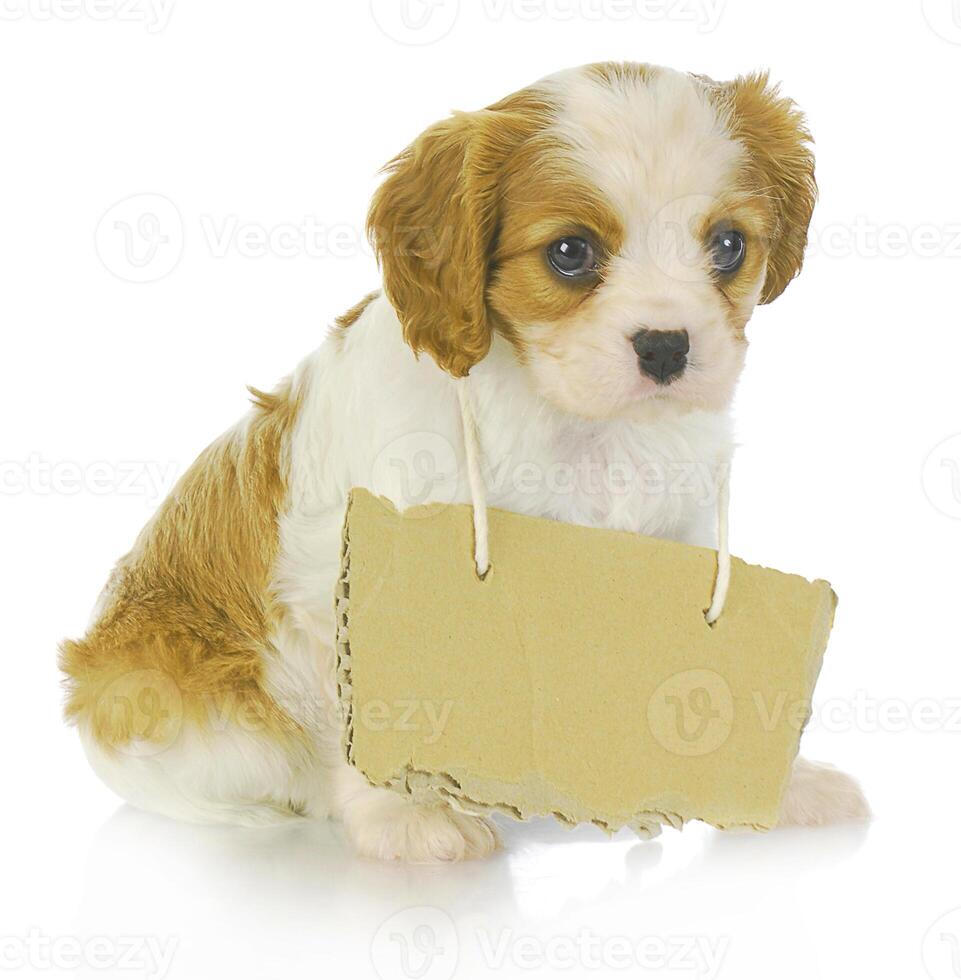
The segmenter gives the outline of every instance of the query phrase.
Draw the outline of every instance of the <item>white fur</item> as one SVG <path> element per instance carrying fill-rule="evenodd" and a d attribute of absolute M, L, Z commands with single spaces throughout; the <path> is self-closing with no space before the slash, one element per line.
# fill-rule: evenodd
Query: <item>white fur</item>
<path fill-rule="evenodd" d="M 780 826 L 818 826 L 849 821 L 864 821 L 871 817 L 870 809 L 856 780 L 832 766 L 799 758 L 795 762 L 792 777 L 782 801 Z"/>
<path fill-rule="evenodd" d="M 232 823 L 247 826 L 262 826 L 287 821 L 298 812 L 286 803 L 297 781 L 291 761 L 280 747 L 268 739 L 232 724 L 210 734 L 187 724 L 172 744 L 156 752 L 155 747 L 132 744 L 121 750 L 106 746 L 93 737 L 87 726 L 80 726 L 81 740 L 92 768 L 108 787 L 135 806 L 176 819 L 199 823 Z"/>

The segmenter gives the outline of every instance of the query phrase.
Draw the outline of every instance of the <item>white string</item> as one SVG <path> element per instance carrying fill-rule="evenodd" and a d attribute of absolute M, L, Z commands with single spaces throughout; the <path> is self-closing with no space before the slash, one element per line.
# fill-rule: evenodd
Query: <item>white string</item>
<path fill-rule="evenodd" d="M 469 485 L 473 514 L 474 538 L 474 559 L 478 575 L 483 579 L 490 568 L 486 490 L 479 462 L 480 451 L 478 431 L 471 404 L 467 377 L 462 377 L 456 384 L 460 407 Z M 729 464 L 724 463 L 717 479 L 717 573 L 710 607 L 705 616 L 708 624 L 713 626 L 723 612 L 730 584 L 731 558 L 729 547 Z"/>
<path fill-rule="evenodd" d="M 708 624 L 713 626 L 720 616 L 724 608 L 729 588 L 731 569 L 731 558 L 729 548 L 729 496 L 730 468 L 728 463 L 724 463 L 718 476 L 717 487 L 717 534 L 718 538 L 717 561 L 717 572 L 711 604 L 705 616 Z"/>
<path fill-rule="evenodd" d="M 490 567 L 488 537 L 488 523 L 486 499 L 486 491 L 479 463 L 480 448 L 477 428 L 472 409 L 468 387 L 468 378 L 465 376 L 456 382 L 460 406 L 469 484 L 473 513 L 474 537 L 474 556 L 477 572 L 481 579 L 485 577 Z"/>

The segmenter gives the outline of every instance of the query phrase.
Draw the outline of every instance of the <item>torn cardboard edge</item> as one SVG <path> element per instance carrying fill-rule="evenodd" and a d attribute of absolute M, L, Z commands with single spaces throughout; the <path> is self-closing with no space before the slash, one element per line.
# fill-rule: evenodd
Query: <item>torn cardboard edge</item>
<path fill-rule="evenodd" d="M 734 561 L 730 604 L 714 630 L 702 618 L 713 587 L 714 551 L 624 532 L 593 529 L 491 509 L 492 572 L 483 582 L 477 580 L 471 557 L 472 516 L 467 505 L 427 505 L 400 512 L 388 501 L 356 488 L 348 500 L 335 602 L 338 695 L 344 711 L 344 750 L 348 762 L 375 784 L 425 804 L 445 803 L 472 814 L 502 813 L 520 820 L 550 815 L 569 827 L 587 821 L 610 833 L 628 826 L 644 839 L 697 818 L 720 829 L 773 827 L 805 724 L 837 603 L 830 585 Z M 421 730 L 379 730 L 362 719 L 370 704 L 425 701 L 450 687 L 458 718 L 432 743 Z M 605 655 L 592 662 L 606 668 L 607 681 L 591 686 L 579 639 L 564 644 L 568 627 L 582 625 L 577 611 L 568 623 L 551 623 L 564 601 L 584 590 L 594 596 L 613 629 L 611 637 L 587 636 Z M 622 611 L 623 594 L 604 593 L 605 586 L 628 579 L 631 591 L 661 587 L 656 601 L 641 602 L 637 614 Z M 515 711 L 498 721 L 517 725 L 516 740 L 492 737 L 491 715 L 504 697 Z M 543 687 L 544 704 L 526 698 L 509 673 L 525 655 L 531 692 Z M 533 636 L 557 648 L 539 659 L 520 619 L 534 616 Z M 746 669 L 738 669 L 737 647 L 757 640 Z M 548 566 L 551 552 L 573 566 L 564 574 Z M 473 666 L 478 685 L 459 683 L 458 672 Z M 457 658 L 464 643 L 475 643 L 476 658 Z M 538 579 L 552 594 L 539 611 Z M 492 671 L 490 684 L 476 670 L 478 659 Z M 568 712 L 579 721 L 580 734 L 567 731 Z M 706 725 L 700 746 L 685 741 Z M 638 781 L 636 769 L 650 769 L 650 779 Z M 554 673 L 565 674 L 567 687 L 553 683 Z M 606 739 L 619 746 L 605 759 Z M 501 632 L 489 629 L 491 620 L 503 620 Z M 574 778 L 565 769 L 568 750 Z"/>

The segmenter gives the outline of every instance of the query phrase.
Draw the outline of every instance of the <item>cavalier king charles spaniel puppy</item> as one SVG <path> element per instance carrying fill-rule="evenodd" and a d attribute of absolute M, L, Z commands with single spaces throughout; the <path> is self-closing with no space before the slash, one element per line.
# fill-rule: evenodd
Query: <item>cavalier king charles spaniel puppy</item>
<path fill-rule="evenodd" d="M 547 518 L 713 545 L 715 476 L 731 454 L 729 406 L 746 354 L 745 328 L 755 306 L 776 299 L 801 267 L 816 190 L 809 134 L 800 111 L 760 74 L 724 82 L 643 64 L 602 63 L 558 73 L 481 110 L 456 114 L 430 127 L 392 161 L 370 207 L 368 226 L 383 272 L 383 286 L 338 319 L 321 346 L 271 393 L 255 392 L 250 413 L 202 452 L 111 573 L 84 638 L 62 644 L 68 718 L 76 724 L 91 764 L 107 785 L 135 806 L 186 820 L 268 825 L 299 818 L 337 818 L 358 853 L 379 858 L 426 862 L 485 856 L 498 842 L 488 820 L 443 806 L 422 806 L 368 782 L 345 762 L 335 680 L 333 599 L 347 496 L 352 487 L 367 487 L 404 507 L 435 500 L 468 502 L 457 383 L 469 375 L 490 506 Z M 868 816 L 857 783 L 834 768 L 798 760 L 783 806 L 783 823 L 811 825 Z"/>

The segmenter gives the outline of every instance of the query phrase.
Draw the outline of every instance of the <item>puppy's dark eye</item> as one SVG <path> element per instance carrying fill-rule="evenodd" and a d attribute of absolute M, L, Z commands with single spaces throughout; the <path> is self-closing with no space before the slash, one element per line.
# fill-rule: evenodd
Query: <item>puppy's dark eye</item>
<path fill-rule="evenodd" d="M 571 236 L 562 238 L 550 244 L 547 249 L 548 260 L 555 271 L 564 277 L 575 278 L 595 273 L 598 268 L 598 260 L 596 250 L 590 241 L 581 237 Z"/>
<path fill-rule="evenodd" d="M 712 236 L 709 243 L 709 249 L 714 270 L 723 275 L 729 275 L 733 273 L 740 267 L 744 260 L 746 251 L 746 245 L 744 237 L 739 231 L 728 229 L 715 232 Z"/>

